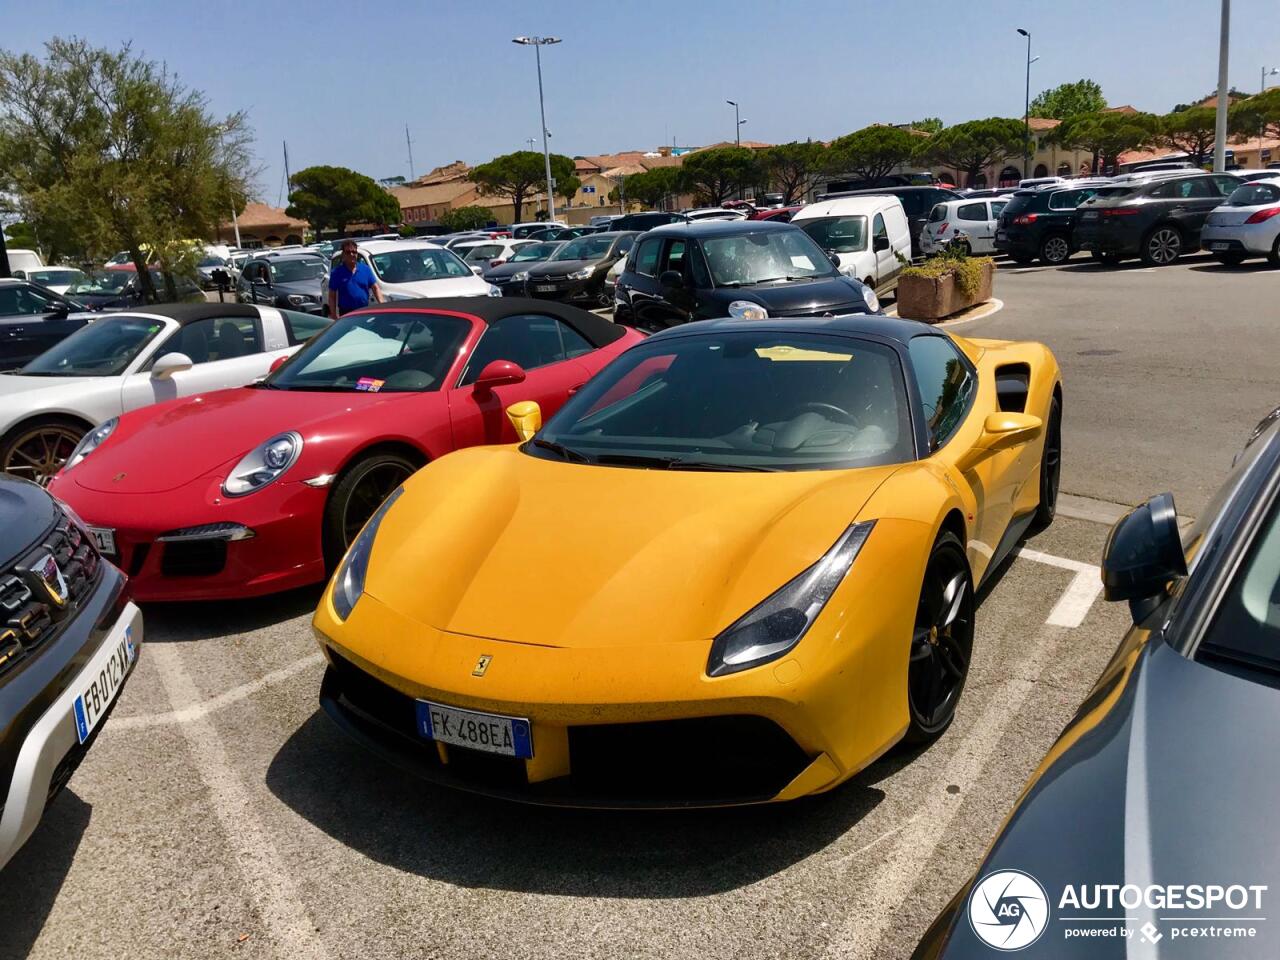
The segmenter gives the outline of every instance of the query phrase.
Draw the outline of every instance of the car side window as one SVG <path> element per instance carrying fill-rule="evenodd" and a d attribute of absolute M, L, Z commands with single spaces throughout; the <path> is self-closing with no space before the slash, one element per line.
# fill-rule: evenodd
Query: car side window
<path fill-rule="evenodd" d="M 943 446 L 963 421 L 971 405 L 975 380 L 962 356 L 948 338 L 935 335 L 924 335 L 912 339 L 909 344 L 909 353 L 920 395 L 932 451 Z"/>
<path fill-rule="evenodd" d="M 629 253 L 634 243 L 634 237 L 630 236 L 625 236 L 618 241 L 616 252 L 619 256 L 624 256 Z"/>
<path fill-rule="evenodd" d="M 990 203 L 991 215 L 991 219 L 998 219 L 1007 204 L 1007 201 L 994 201 Z"/>
<path fill-rule="evenodd" d="M 684 257 L 686 246 L 684 239 L 673 239 L 666 242 L 658 275 L 668 271 L 683 273 Z"/>
<path fill-rule="evenodd" d="M 713 283 L 700 246 L 695 243 L 690 249 L 686 259 L 689 265 L 695 289 L 708 289 L 712 287 Z"/>
<path fill-rule="evenodd" d="M 658 260 L 662 244 L 661 239 L 654 238 L 643 241 L 638 247 L 635 258 L 635 272 L 643 276 L 652 277 L 656 276 Z"/>
<path fill-rule="evenodd" d="M 488 364 L 496 360 L 506 360 L 517 364 L 527 371 L 590 353 L 595 349 L 582 335 L 555 317 L 538 314 L 508 316 L 490 324 L 474 350 L 460 381 L 460 385 L 472 384 Z"/>
<path fill-rule="evenodd" d="M 1208 177 L 1187 178 L 1179 184 L 1180 189 L 1177 195 L 1183 198 L 1194 199 L 1200 199 L 1214 197 L 1218 195 L 1216 187 Z"/>
<path fill-rule="evenodd" d="M 1170 181 L 1156 187 L 1149 192 L 1148 196 L 1162 199 L 1175 197 L 1179 195 L 1176 191 L 1177 181 Z"/>
<path fill-rule="evenodd" d="M 19 286 L 0 287 L 0 315 L 31 315 L 43 313 L 52 309 L 56 301 L 41 294 L 31 287 Z"/>
<path fill-rule="evenodd" d="M 237 358 L 262 352 L 263 348 L 257 320 L 251 317 L 211 317 L 183 325 L 155 354 L 151 365 L 162 356 L 173 353 L 183 353 L 196 364 Z"/>
<path fill-rule="evenodd" d="M 1240 185 L 1240 181 L 1233 177 L 1222 175 L 1211 177 L 1213 182 L 1217 187 L 1222 196 L 1230 196 Z"/>
<path fill-rule="evenodd" d="M 882 214 L 877 213 L 873 219 L 873 231 L 872 235 L 874 240 L 882 237 L 887 238 L 887 228 Z"/>
<path fill-rule="evenodd" d="M 1082 191 L 1060 191 L 1051 195 L 1049 199 L 1049 209 L 1066 210 L 1074 209 L 1080 203 Z"/>
<path fill-rule="evenodd" d="M 310 314 L 288 310 L 280 310 L 286 329 L 287 339 L 290 346 L 300 345 L 328 327 L 329 321 L 326 317 L 316 314 Z"/>
<path fill-rule="evenodd" d="M 957 218 L 961 220 L 970 221 L 984 221 L 988 219 L 986 203 L 973 203 L 960 206 L 957 213 Z"/>

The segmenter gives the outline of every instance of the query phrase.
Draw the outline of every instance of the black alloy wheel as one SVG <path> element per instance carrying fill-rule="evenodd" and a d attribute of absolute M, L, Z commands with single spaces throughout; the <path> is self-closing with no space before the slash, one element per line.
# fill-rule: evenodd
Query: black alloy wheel
<path fill-rule="evenodd" d="M 904 740 L 912 744 L 924 744 L 938 737 L 951 723 L 966 680 L 972 653 L 974 602 L 971 575 L 963 546 L 954 534 L 944 530 L 935 543 L 926 568 L 911 640 L 907 696 L 910 722 Z"/>
<path fill-rule="evenodd" d="M 1049 234 L 1041 244 L 1040 253 L 1040 260 L 1046 265 L 1058 265 L 1067 261 L 1071 255 L 1071 250 L 1069 242 L 1066 237 L 1060 234 Z"/>
<path fill-rule="evenodd" d="M 1181 255 L 1183 247 L 1182 233 L 1174 226 L 1164 223 L 1154 228 L 1144 241 L 1142 248 L 1142 261 L 1149 266 L 1166 266 L 1175 262 Z"/>
<path fill-rule="evenodd" d="M 45 488 L 62 467 L 85 433 L 84 427 L 64 420 L 42 420 L 20 426 L 0 440 L 0 471 L 29 480 Z"/>
<path fill-rule="evenodd" d="M 1051 402 L 1049 413 L 1045 425 L 1045 436 L 1041 462 L 1039 492 L 1040 498 L 1033 524 L 1036 529 L 1043 529 L 1052 523 L 1056 515 L 1056 503 L 1059 491 L 1061 471 L 1061 405 L 1056 395 Z"/>
<path fill-rule="evenodd" d="M 324 538 L 326 561 L 332 570 L 368 520 L 387 497 L 408 477 L 418 469 L 418 465 L 397 452 L 376 453 L 361 460 L 348 469 L 334 486 L 324 514 Z"/>

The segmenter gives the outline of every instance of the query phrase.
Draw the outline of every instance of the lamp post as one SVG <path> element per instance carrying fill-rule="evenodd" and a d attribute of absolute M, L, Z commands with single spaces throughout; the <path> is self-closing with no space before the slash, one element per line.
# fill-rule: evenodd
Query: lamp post
<path fill-rule="evenodd" d="M 1030 67 L 1033 61 L 1031 55 L 1031 33 L 1023 28 L 1017 28 L 1017 33 L 1024 36 L 1027 41 L 1026 80 L 1024 108 L 1024 166 L 1023 170 L 1024 178 L 1030 178 L 1030 162 L 1031 156 L 1029 122 L 1029 87 Z"/>
<path fill-rule="evenodd" d="M 1260 93 L 1265 93 L 1267 88 L 1266 77 L 1280 74 L 1280 68 L 1275 67 L 1269 68 L 1263 66 L 1261 70 Z M 1259 166 L 1262 166 L 1262 143 L 1265 127 L 1265 123 L 1261 123 L 1259 129 Z"/>
<path fill-rule="evenodd" d="M 726 100 L 726 103 L 734 107 L 735 113 L 735 145 L 740 147 L 741 143 L 740 132 L 740 127 L 748 121 L 744 118 L 740 118 L 739 113 L 740 108 L 737 102 L 730 100 Z"/>
<path fill-rule="evenodd" d="M 1230 0 L 1221 0 L 1220 46 L 1217 101 L 1213 171 L 1219 173 L 1225 171 L 1225 154 L 1228 131 L 1228 53 L 1230 10 Z M 1199 158 L 1202 163 L 1204 158 Z"/>
<path fill-rule="evenodd" d="M 561 39 L 553 37 L 529 37 L 521 36 L 512 39 L 514 43 L 534 46 L 537 69 L 540 113 L 545 170 L 547 186 L 548 220 L 553 221 L 555 217 L 554 196 L 554 183 L 551 172 L 548 141 L 549 135 L 546 125 L 542 78 L 540 63 L 540 46 L 559 43 Z"/>

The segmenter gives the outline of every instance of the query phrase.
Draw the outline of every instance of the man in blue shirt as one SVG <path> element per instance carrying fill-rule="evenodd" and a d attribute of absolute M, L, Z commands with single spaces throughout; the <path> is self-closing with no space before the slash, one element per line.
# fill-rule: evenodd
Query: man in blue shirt
<path fill-rule="evenodd" d="M 348 239 L 342 243 L 340 262 L 332 268 L 329 280 L 329 315 L 335 318 L 368 305 L 371 298 L 377 302 L 384 302 L 384 298 L 371 267 L 358 258 L 356 241 Z"/>

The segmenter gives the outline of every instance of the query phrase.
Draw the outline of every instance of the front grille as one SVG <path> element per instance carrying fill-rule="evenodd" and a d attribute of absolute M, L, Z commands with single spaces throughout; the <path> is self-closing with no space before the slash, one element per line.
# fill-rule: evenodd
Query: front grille
<path fill-rule="evenodd" d="M 569 278 L 567 274 L 553 274 L 544 276 L 530 277 L 529 282 L 530 283 L 566 282 Z"/>
<path fill-rule="evenodd" d="M 0 673 L 37 651 L 90 593 L 100 573 L 100 558 L 90 539 L 64 515 L 60 514 L 50 534 L 9 569 L 0 572 Z"/>
<path fill-rule="evenodd" d="M 859 300 L 832 306 L 824 305 L 813 307 L 774 310 L 770 309 L 769 313 L 771 317 L 787 318 L 796 317 L 810 317 L 833 316 L 855 313 L 861 314 L 866 312 L 866 306 L 863 301 Z"/>

